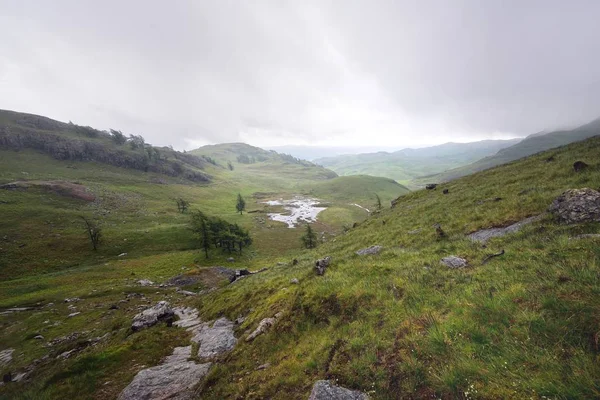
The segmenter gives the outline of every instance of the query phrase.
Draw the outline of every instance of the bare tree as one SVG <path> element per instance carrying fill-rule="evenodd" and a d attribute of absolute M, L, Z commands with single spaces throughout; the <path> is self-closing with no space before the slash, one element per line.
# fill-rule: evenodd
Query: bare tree
<path fill-rule="evenodd" d="M 86 217 L 82 216 L 82 218 L 86 225 L 86 229 L 91 242 L 93 247 L 93 250 L 96 251 L 100 241 L 102 234 L 100 226 L 92 221 L 88 220 Z"/>

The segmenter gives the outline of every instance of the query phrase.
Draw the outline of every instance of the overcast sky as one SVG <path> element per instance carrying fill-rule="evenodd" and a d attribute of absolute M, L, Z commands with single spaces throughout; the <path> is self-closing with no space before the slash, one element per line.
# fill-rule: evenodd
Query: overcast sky
<path fill-rule="evenodd" d="M 260 146 L 297 145 L 404 147 L 438 144 L 446 142 L 519 137 L 545 129 L 570 126 L 600 117 L 600 1 L 504 0 L 401 1 L 397 0 L 330 1 L 176 0 L 170 1 L 56 0 L 50 1 L 0 0 L 0 108 L 50 116 L 56 119 L 143 135 L 149 143 L 188 149 L 211 143 L 241 141 Z"/>

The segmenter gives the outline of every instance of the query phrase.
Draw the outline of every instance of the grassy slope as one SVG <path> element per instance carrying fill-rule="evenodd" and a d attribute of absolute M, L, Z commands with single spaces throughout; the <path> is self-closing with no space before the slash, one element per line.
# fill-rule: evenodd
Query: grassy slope
<path fill-rule="evenodd" d="M 333 170 L 341 175 L 362 175 L 381 176 L 393 179 L 403 183 L 408 183 L 416 177 L 440 172 L 468 164 L 494 153 L 519 141 L 517 140 L 489 140 L 471 143 L 447 143 L 442 145 L 419 149 L 406 149 L 391 153 L 384 152 L 346 155 L 317 159 L 315 162 Z"/>
<path fill-rule="evenodd" d="M 464 235 L 480 228 L 506 224 L 544 211 L 556 196 L 569 187 L 600 187 L 600 174 L 597 167 L 576 175 L 570 167 L 576 159 L 597 160 L 600 153 L 600 139 L 596 138 L 553 151 L 555 162 L 545 163 L 546 153 L 445 184 L 436 191 L 420 191 L 404 196 L 394 210 L 387 210 L 313 251 L 284 253 L 266 252 L 244 259 L 241 265 L 252 270 L 269 265 L 270 270 L 200 298 L 183 298 L 170 289 L 161 290 L 132 287 L 127 279 L 148 278 L 160 282 L 181 272 L 182 267 L 202 270 L 220 259 L 206 261 L 194 251 L 175 251 L 149 255 L 137 254 L 121 259 L 107 255 L 102 262 L 62 272 L 26 277 L 0 283 L 0 305 L 55 301 L 58 305 L 32 314 L 14 314 L 1 320 L 2 344 L 16 348 L 17 365 L 24 365 L 49 351 L 31 337 L 40 332 L 48 339 L 76 330 L 91 330 L 89 337 L 111 332 L 110 338 L 69 360 L 40 365 L 28 387 L 13 385 L 5 395 L 11 398 L 112 398 L 143 365 L 152 365 L 184 340 L 185 332 L 158 327 L 128 337 L 126 331 L 136 303 L 108 312 L 108 305 L 123 297 L 123 292 L 145 291 L 152 302 L 166 297 L 174 303 L 198 306 L 206 320 L 222 315 L 234 318 L 241 314 L 249 316 L 238 330 L 238 335 L 255 328 L 260 320 L 283 310 L 284 316 L 271 332 L 248 344 L 242 340 L 233 352 L 215 368 L 204 385 L 203 398 L 306 398 L 315 379 L 332 378 L 346 386 L 368 391 L 377 399 L 437 396 L 447 398 L 591 398 L 600 396 L 597 336 L 600 331 L 600 268 L 597 242 L 568 240 L 574 234 L 598 232 L 598 224 L 561 226 L 546 218 L 513 236 L 493 239 L 485 249 L 464 239 Z M 237 167 L 229 180 L 218 179 L 227 190 L 215 184 L 201 188 L 164 185 L 170 196 L 181 190 L 196 196 L 193 201 L 227 213 L 223 193 L 243 187 L 256 172 Z M 115 191 L 129 191 L 157 199 L 152 209 L 164 208 L 164 212 L 140 221 L 140 227 L 157 219 L 157 229 L 180 218 L 156 191 L 140 176 L 140 182 L 110 186 Z M 439 258 L 452 254 L 468 258 L 471 267 L 454 272 L 439 265 Z M 324 277 L 315 277 L 311 269 L 315 258 L 330 254 L 335 261 Z M 80 318 L 64 319 L 68 311 L 61 298 L 82 296 Z M 386 247 L 379 256 L 357 257 L 353 251 L 376 243 Z M 284 179 L 272 184 L 291 193 L 301 187 Z M 450 238 L 437 241 L 432 224 L 440 222 Z M 482 266 L 482 257 L 503 248 L 507 253 Z M 115 171 L 96 174 L 95 179 L 113 182 Z M 299 265 L 275 266 L 278 261 L 288 262 L 293 256 L 299 259 Z M 33 176 L 35 163 L 27 163 L 24 170 Z M 273 366 L 258 372 L 255 366 L 268 362 Z M 56 174 L 85 173 L 84 167 Z M 300 278 L 300 285 L 290 285 L 291 277 Z M 53 212 L 57 204 L 51 204 L 43 213 Z M 502 196 L 499 202 L 479 201 Z M 265 186 L 257 185 L 245 191 L 257 191 Z M 139 240 L 140 247 L 155 241 Z"/>
<path fill-rule="evenodd" d="M 520 142 L 514 145 L 501 150 L 496 154 L 492 156 L 484 158 L 468 165 L 446 171 L 436 175 L 423 177 L 414 181 L 415 186 L 422 186 L 427 183 L 432 182 L 444 182 L 464 176 L 525 157 L 534 154 L 571 143 L 589 138 L 600 134 L 600 120 L 596 120 L 574 129 L 570 130 L 557 131 L 543 134 L 537 134 L 531 135 Z"/>

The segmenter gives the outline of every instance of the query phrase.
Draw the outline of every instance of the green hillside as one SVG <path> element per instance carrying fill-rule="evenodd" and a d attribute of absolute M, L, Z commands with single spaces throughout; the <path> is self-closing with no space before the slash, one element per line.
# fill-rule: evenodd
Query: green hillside
<path fill-rule="evenodd" d="M 430 182 L 444 182 L 503 164 L 534 154 L 571 143 L 579 141 L 595 136 L 600 135 L 600 118 L 572 130 L 563 130 L 546 133 L 539 133 L 531 135 L 516 144 L 501 150 L 496 154 L 486 157 L 471 164 L 437 174 L 420 178 L 415 180 L 415 185 L 420 186 Z"/>
<path fill-rule="evenodd" d="M 580 234 L 600 234 L 598 223 L 563 225 L 544 213 L 556 197 L 569 188 L 600 188 L 600 138 L 596 137 L 440 185 L 437 189 L 412 192 L 388 179 L 359 176 L 333 178 L 326 170 L 276 157 L 243 164 L 234 155 L 207 154 L 217 165 L 207 163 L 203 170 L 212 180 L 199 184 L 174 176 L 81 160 L 62 161 L 33 149 L 0 150 L 0 184 L 23 180 L 39 186 L 0 189 L 0 308 L 0 349 L 15 348 L 12 364 L 2 366 L 3 373 L 32 370 L 26 381 L 0 385 L 0 399 L 115 399 L 139 371 L 157 364 L 177 346 L 188 346 L 191 333 L 162 323 L 136 333 L 131 331 L 132 316 L 158 301 L 197 308 L 203 321 L 224 317 L 240 322 L 233 328 L 238 341 L 233 351 L 215 360 L 207 377 L 197 384 L 195 399 L 307 399 L 314 381 L 328 378 L 343 386 L 369 393 L 372 398 L 588 399 L 600 397 L 600 253 L 597 238 L 571 239 Z M 178 213 L 174 199 L 186 198 L 194 208 L 247 228 L 255 240 L 251 247 L 233 255 L 214 248 L 206 260 L 189 228 L 189 214 Z M 315 196 L 330 205 L 314 228 L 331 234 L 314 250 L 301 250 L 299 238 L 304 231 L 266 220 L 263 201 L 298 195 Z M 493 239 L 483 246 L 465 237 L 476 230 L 507 225 L 537 214 L 542 218 L 517 233 Z M 98 220 L 104 228 L 104 240 L 94 253 L 82 228 L 80 214 Z M 56 180 L 84 185 L 97 200 L 87 201 L 39 184 Z M 214 266 L 265 271 L 230 284 L 216 275 Z M 244 339 L 263 319 L 281 313 L 274 326 L 251 342 Z M 173 286 L 158 286 L 180 274 L 200 280 L 180 288 L 194 292 L 190 296 Z M 440 259 L 454 254 L 468 260 L 468 267 L 452 270 L 440 264 Z M 370 208 L 375 192 L 384 200 L 384 210 L 370 215 L 352 203 Z M 331 255 L 332 262 L 323 277 L 314 274 L 314 260 Z M 247 212 L 240 215 L 234 209 L 238 191 L 247 199 Z M 384 246 L 378 255 L 358 256 L 355 251 L 374 245 Z M 577 174 L 571 165 L 579 159 L 591 165 Z M 156 285 L 140 286 L 139 279 L 150 279 Z M 440 224 L 446 235 L 438 237 L 434 224 Z M 8 311 L 10 307 L 30 307 L 21 311 Z M 400 195 L 393 209 L 388 201 Z M 487 255 L 504 253 L 485 262 Z M 344 230 L 352 220 L 358 226 Z M 231 171 L 224 160 L 233 162 Z"/>
<path fill-rule="evenodd" d="M 513 140 L 490 140 L 468 143 L 447 143 L 442 145 L 418 149 L 406 149 L 390 153 L 384 152 L 344 155 L 317 159 L 315 163 L 322 165 L 333 170 L 340 175 L 366 175 L 386 177 L 410 185 L 413 178 L 440 172 L 468 164 L 495 153 L 502 149 L 517 143 L 519 139 Z"/>

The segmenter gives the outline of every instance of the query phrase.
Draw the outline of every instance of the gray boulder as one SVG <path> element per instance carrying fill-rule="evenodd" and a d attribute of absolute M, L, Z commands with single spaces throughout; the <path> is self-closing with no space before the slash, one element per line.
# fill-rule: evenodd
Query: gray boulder
<path fill-rule="evenodd" d="M 4 366 L 10 364 L 13 358 L 12 355 L 13 354 L 15 350 L 11 348 L 0 351 L 0 366 Z"/>
<path fill-rule="evenodd" d="M 233 349 L 237 342 L 233 332 L 234 323 L 226 318 L 220 318 L 214 322 L 212 326 L 207 323 L 201 323 L 198 327 L 193 329 L 194 336 L 191 340 L 199 344 L 198 356 L 202 358 L 212 358 L 220 355 Z"/>
<path fill-rule="evenodd" d="M 456 256 L 447 256 L 449 257 L 442 258 L 441 263 L 446 266 L 452 269 L 456 269 L 464 267 L 468 265 L 468 261 L 464 259 Z"/>
<path fill-rule="evenodd" d="M 493 228 L 482 230 L 469 234 L 467 237 L 473 241 L 483 243 L 494 237 L 498 237 L 517 232 L 524 226 L 540 220 L 544 215 L 542 215 L 526 218 L 520 221 L 506 227 L 497 228 Z"/>
<path fill-rule="evenodd" d="M 350 390 L 339 386 L 333 385 L 330 381 L 324 380 L 320 380 L 315 383 L 310 395 L 309 400 L 368 400 L 369 396 L 362 392 Z"/>
<path fill-rule="evenodd" d="M 375 246 L 371 246 L 364 249 L 359 250 L 355 253 L 358 255 L 374 255 L 379 253 L 383 248 L 382 246 L 378 245 L 373 245 Z"/>
<path fill-rule="evenodd" d="M 581 189 L 574 189 L 568 190 L 553 201 L 548 210 L 560 221 L 568 224 L 595 221 L 600 222 L 600 192 L 586 187 Z"/>
<path fill-rule="evenodd" d="M 192 399 L 194 387 L 208 372 L 212 363 L 197 364 L 192 361 L 185 361 L 165 364 L 143 370 L 138 373 L 133 380 L 121 393 L 118 398 L 120 400 L 149 400 L 178 399 L 176 400 Z"/>
<path fill-rule="evenodd" d="M 132 325 L 132 330 L 137 331 L 154 325 L 160 321 L 168 319 L 174 317 L 174 312 L 167 301 L 161 301 L 152 307 L 145 310 L 134 317 Z"/>
<path fill-rule="evenodd" d="M 326 269 L 329 265 L 331 261 L 331 257 L 328 256 L 324 258 L 317 260 L 315 264 L 315 270 L 318 276 L 319 275 L 324 275 Z"/>

